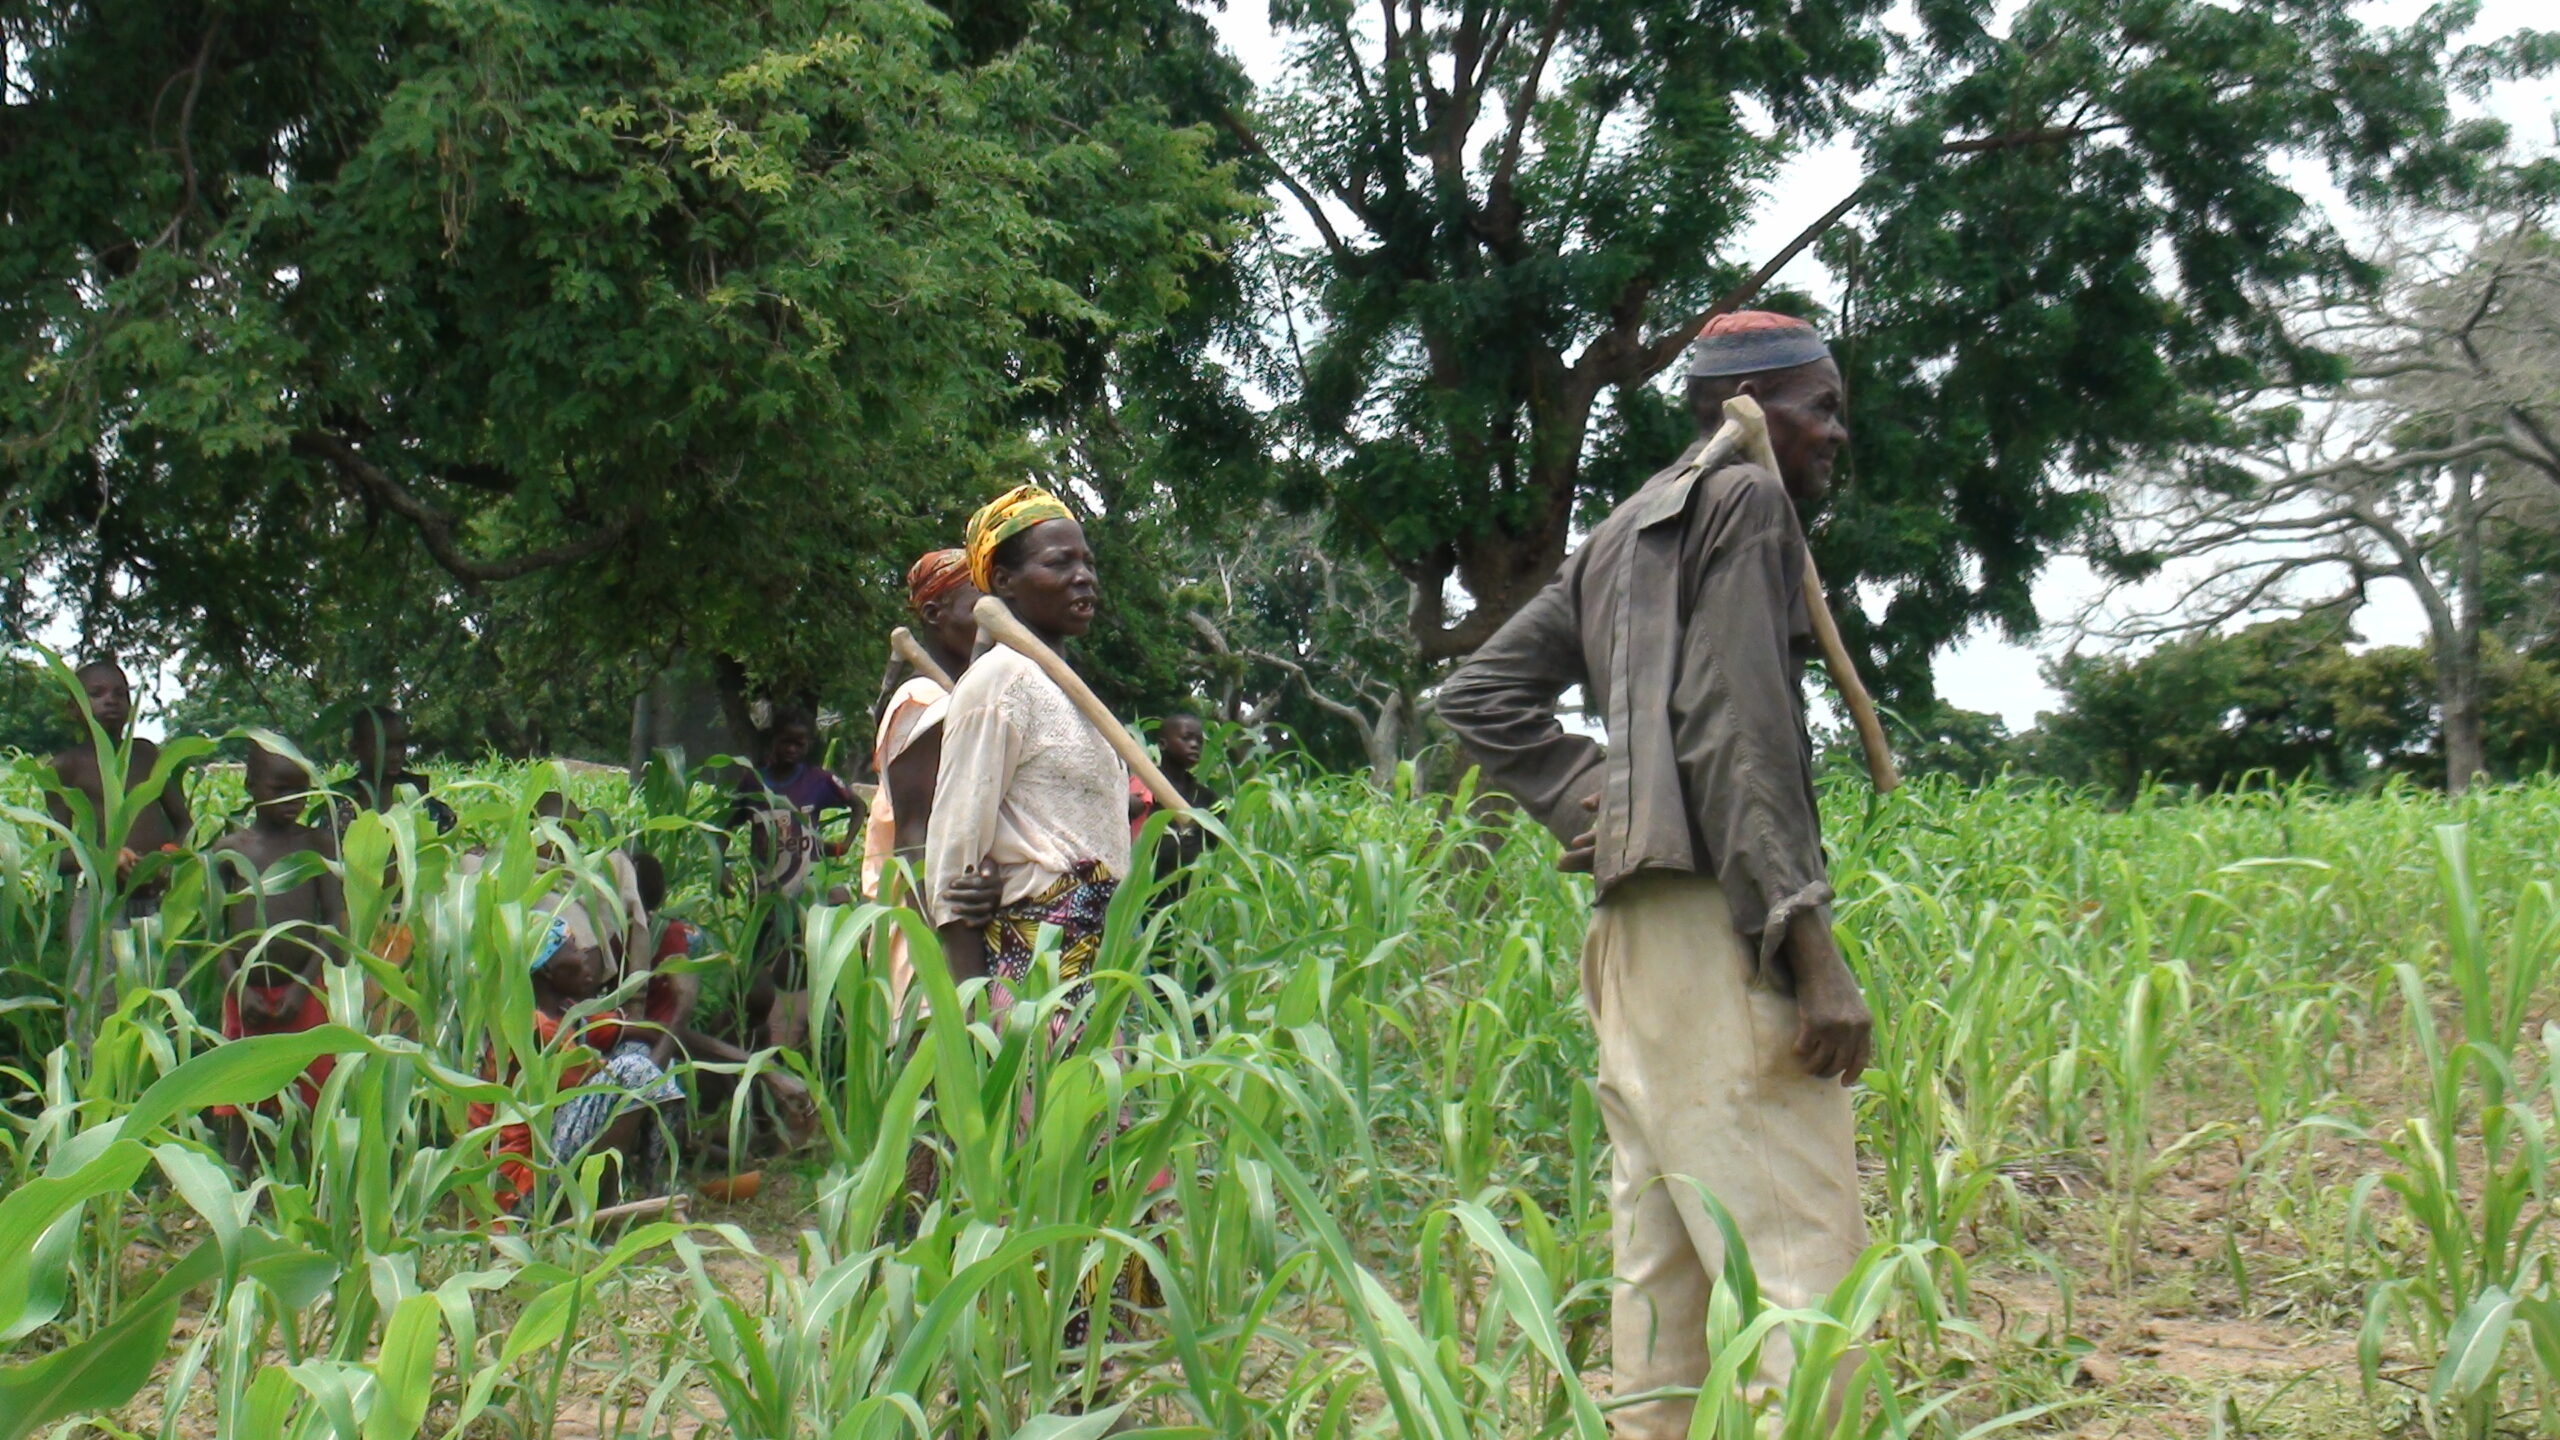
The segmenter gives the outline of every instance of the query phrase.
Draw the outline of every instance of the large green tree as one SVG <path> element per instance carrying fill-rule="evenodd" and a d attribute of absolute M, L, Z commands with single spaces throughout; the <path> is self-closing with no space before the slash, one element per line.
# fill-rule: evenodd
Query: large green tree
<path fill-rule="evenodd" d="M 1295 498 L 1332 516 L 1338 540 L 1381 553 L 1410 584 L 1413 657 L 1424 666 L 1467 652 L 1552 576 L 1582 523 L 1671 456 L 1688 427 L 1663 381 L 1707 318 L 1758 295 L 1785 261 L 1815 245 L 1843 278 L 1844 308 L 1833 320 L 1859 435 L 1844 497 L 1815 539 L 1848 635 L 1883 662 L 1888 689 L 1925 699 L 1928 654 L 1982 619 L 2031 628 L 2030 580 L 2091 512 L 2072 480 L 2218 431 L 2216 396 L 2323 364 L 2265 318 L 2272 288 L 2353 270 L 2286 167 L 2309 159 L 2357 190 L 2437 195 L 2464 184 L 2504 139 L 2496 126 L 2458 123 L 2452 101 L 2490 77 L 2545 60 L 2538 41 L 2464 48 L 2470 5 L 2440 6 L 2403 30 L 2370 26 L 2347 0 L 2233 6 L 2194 0 L 1930 0 L 1907 36 L 1889 29 L 1883 0 L 1411 0 L 1275 0 L 1271 12 L 1293 55 L 1292 83 L 1227 123 L 1273 169 L 1311 239 L 1294 271 L 1316 333 L 1291 377 L 1292 418 L 1322 463 Z M 1777 253 L 1742 253 L 1738 239 L 1789 155 L 1834 136 L 1855 140 L 1866 177 Z"/>
<path fill-rule="evenodd" d="M 816 693 L 847 673 L 873 674 L 905 558 L 950 539 L 970 502 L 1072 443 L 1075 405 L 1176 337 L 1181 312 L 1245 206 L 1204 127 L 1181 122 L 1233 93 L 1178 5 L 933 8 L 897 0 L 755 6 L 492 0 L 126 4 L 0 0 L 0 347 L 0 510 L 10 566 L 105 641 L 173 643 L 234 665 L 315 671 L 349 628 L 390 620 L 478 646 L 516 687 L 627 682 L 678 650 L 716 658 L 734 692 Z M 1027 443 L 1026 416 L 1061 422 Z"/>

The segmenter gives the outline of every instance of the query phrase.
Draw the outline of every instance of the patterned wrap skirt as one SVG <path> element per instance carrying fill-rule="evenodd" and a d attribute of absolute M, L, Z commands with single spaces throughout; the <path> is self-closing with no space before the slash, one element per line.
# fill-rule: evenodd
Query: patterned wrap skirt
<path fill-rule="evenodd" d="M 1082 1033 L 1077 1008 L 1091 994 L 1091 976 L 1101 948 L 1105 915 L 1120 882 L 1098 861 L 1084 861 L 1034 895 L 1000 909 L 985 929 L 988 970 L 996 982 L 994 1002 L 998 1007 L 1011 1006 L 1018 988 L 1030 974 L 1042 925 L 1056 926 L 1060 933 L 1057 969 L 1067 988 L 1064 1003 L 1051 1019 L 1052 1041 L 1071 1042 Z"/>

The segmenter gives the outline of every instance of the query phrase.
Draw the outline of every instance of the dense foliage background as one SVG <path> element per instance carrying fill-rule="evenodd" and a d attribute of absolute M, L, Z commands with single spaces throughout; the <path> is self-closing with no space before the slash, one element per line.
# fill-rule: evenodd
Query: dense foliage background
<path fill-rule="evenodd" d="M 1286 730 L 1328 763 L 1385 774 L 1430 744 L 1436 679 L 1549 575 L 1577 531 L 1682 443 L 1674 361 L 1707 315 L 1746 302 L 1814 312 L 1838 340 L 1859 432 L 1844 494 L 1813 535 L 1845 629 L 1906 715 L 1935 714 L 1928 658 L 1973 628 L 2032 631 L 2031 584 L 2057 549 L 2092 548 L 2128 574 L 2159 562 L 2156 540 L 2110 530 L 2134 478 L 2227 495 L 2248 451 L 2359 395 L 2405 407 L 2394 484 L 2487 497 L 2491 552 L 2527 561 L 2488 601 L 2535 592 L 2554 526 L 2494 474 L 2449 491 L 2448 453 L 2524 471 L 2550 447 L 2549 307 L 2522 291 L 2555 167 L 2475 108 L 2485 86 L 2550 66 L 2549 37 L 2476 33 L 2467 3 L 2387 26 L 2343 0 L 2235 8 L 2193 0 L 1667 7 L 1644 0 L 1463 0 L 1384 11 L 1292 0 L 1268 12 L 1285 63 L 1258 88 L 1184 0 L 795 1 L 741 11 L 674 4 L 0 0 L 0 564 L 11 632 L 175 658 L 190 727 L 254 718 L 320 737 L 354 704 L 398 700 L 432 751 L 620 759 L 675 735 L 632 718 L 643 692 L 700 698 L 743 749 L 763 700 L 808 701 L 858 721 L 877 694 L 900 569 L 1003 483 L 1044 475 L 1098 518 L 1111 603 L 1089 653 L 1104 693 L 1134 714 L 1186 703 Z M 2451 292 L 2365 240 L 2378 216 L 2461 245 L 2497 238 L 2508 325 L 2485 389 L 2352 393 L 2376 348 L 2299 321 L 2321 307 Z M 1746 254 L 1738 238 L 1787 158 L 1825 141 L 1855 146 L 1864 178 L 1790 245 Z M 2474 623 L 2430 649 L 2460 768 L 2474 752 Z M 2458 592 L 2467 528 L 2419 531 L 2400 570 Z M 1771 278 L 1807 249 L 1836 277 L 1833 310 Z M 2502 458 L 2483 461 L 2476 428 L 2490 399 L 2524 417 Z M 2434 741 L 2406 734 L 2323 773 L 2389 770 Z"/>

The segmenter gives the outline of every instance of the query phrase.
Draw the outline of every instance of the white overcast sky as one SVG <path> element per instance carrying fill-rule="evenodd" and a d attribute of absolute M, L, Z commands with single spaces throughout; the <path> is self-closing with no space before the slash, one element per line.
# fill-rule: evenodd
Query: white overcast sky
<path fill-rule="evenodd" d="M 2013 730 L 2025 728 L 2057 698 L 2038 673 L 2040 661 L 2070 644 L 2066 623 L 2099 589 L 2090 567 L 2076 556 L 2055 557 L 2035 586 L 2035 599 L 2047 629 L 2031 644 L 2014 643 L 1985 627 L 1937 657 L 1936 674 L 1940 695 L 1955 706 L 2000 714 Z M 1857 155 L 1847 143 L 1810 148 L 1790 162 L 1768 187 L 1762 208 L 1735 253 L 1739 255 L 1771 254 L 1850 191 L 1862 177 Z M 1283 75 L 1282 55 L 1268 22 L 1267 0 L 1229 0 L 1223 12 L 1211 12 L 1219 32 L 1258 83 L 1271 83 Z M 2520 145 L 2546 150 L 2555 144 L 2554 116 L 2560 114 L 2560 85 L 2546 80 L 2501 86 L 2487 107 L 2513 126 Z M 2399 581 L 2379 583 L 2356 623 L 2368 644 L 2412 643 L 2421 637 L 2424 625 L 2415 598 Z M 2547 0 L 2486 0 L 2473 35 L 2482 38 L 2560 22 Z M 1829 299 L 1835 291 L 1829 274 L 1809 252 L 1780 277 L 1781 282 Z M 2365 9 L 2377 23 L 2404 24 L 2424 11 L 2424 0 L 2378 0 Z M 2305 167 L 2299 181 L 2308 195 L 2335 196 L 2316 166 Z M 1294 220 L 1295 208 L 1283 202 L 1278 213 Z"/>

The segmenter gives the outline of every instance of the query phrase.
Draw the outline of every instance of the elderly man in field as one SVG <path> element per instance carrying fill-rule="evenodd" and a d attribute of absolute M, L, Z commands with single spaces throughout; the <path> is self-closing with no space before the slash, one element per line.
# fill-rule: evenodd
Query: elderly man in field
<path fill-rule="evenodd" d="M 1707 1299 L 1723 1258 L 1722 1235 L 1698 1197 L 1703 1187 L 1733 1218 L 1771 1304 L 1817 1303 L 1847 1272 L 1865 1245 L 1848 1089 L 1868 1060 L 1872 1017 L 1834 941 L 1799 676 L 1810 623 L 1799 591 L 1805 559 L 1798 509 L 1821 498 L 1846 437 L 1841 375 L 1815 331 L 1794 318 L 1748 311 L 1711 322 L 1693 354 L 1688 397 L 1704 445 L 1729 397 L 1751 395 L 1765 411 L 1779 475 L 1740 461 L 1697 475 L 1675 462 L 1617 507 L 1538 595 L 1446 682 L 1439 710 L 1486 774 L 1568 842 L 1561 866 L 1593 873 L 1599 895 L 1582 960 L 1582 986 L 1599 1044 L 1598 1094 L 1613 1147 L 1613 1381 L 1621 1398 L 1704 1381 Z M 1637 1440 L 1686 1434 L 1693 1404 L 1664 1398 L 1619 1409 L 1617 1435 Z M 1578 684 L 1606 725 L 1606 747 L 1559 725 L 1557 700 Z M 1789 1357 L 1773 1346 L 1758 1380 L 1782 1379 Z"/>

